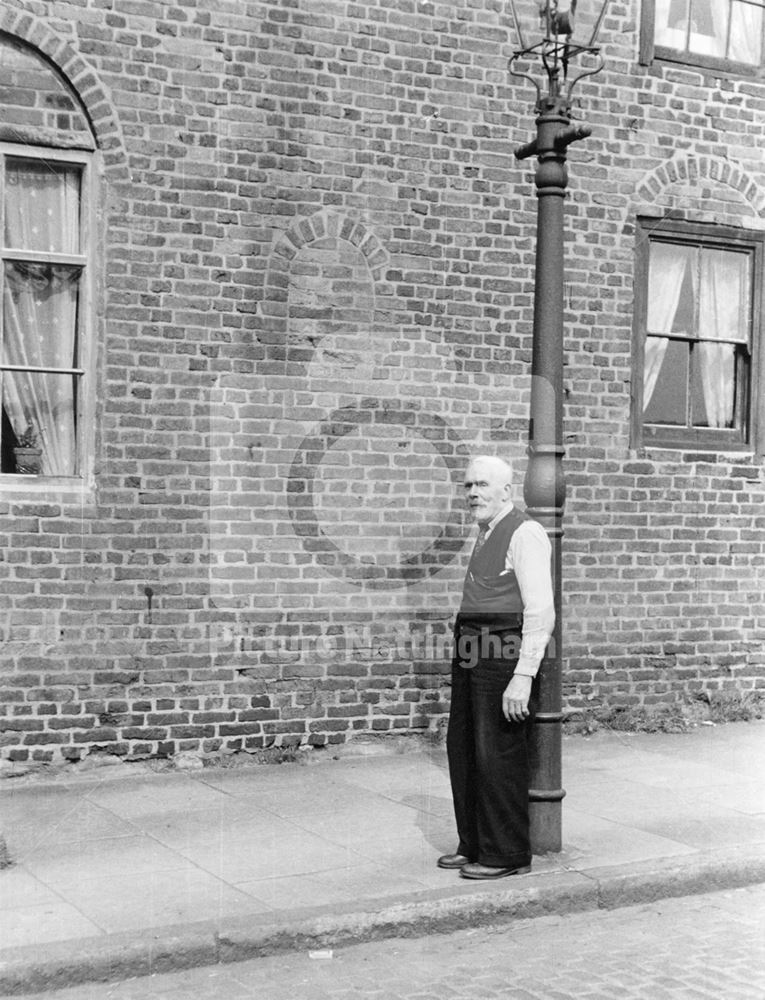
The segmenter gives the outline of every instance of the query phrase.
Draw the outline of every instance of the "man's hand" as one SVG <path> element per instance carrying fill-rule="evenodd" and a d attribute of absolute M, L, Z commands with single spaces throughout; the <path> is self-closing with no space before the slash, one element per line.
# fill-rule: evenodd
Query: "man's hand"
<path fill-rule="evenodd" d="M 528 705 L 532 686 L 532 677 L 524 675 L 514 675 L 511 679 L 502 696 L 502 708 L 504 716 L 508 721 L 517 722 L 523 722 L 529 715 Z"/>

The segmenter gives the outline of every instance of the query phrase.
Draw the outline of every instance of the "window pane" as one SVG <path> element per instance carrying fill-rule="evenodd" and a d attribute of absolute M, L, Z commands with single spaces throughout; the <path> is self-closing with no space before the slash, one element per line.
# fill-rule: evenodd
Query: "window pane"
<path fill-rule="evenodd" d="M 755 65 L 759 65 L 762 58 L 762 51 L 763 11 L 761 6 L 734 0 L 731 6 L 731 22 L 729 52 L 730 59 Z"/>
<path fill-rule="evenodd" d="M 79 253 L 80 181 L 81 171 L 76 167 L 65 166 L 45 161 L 23 161 L 8 158 L 6 164 L 5 211 L 5 245 L 10 248 L 50 253 Z"/>
<path fill-rule="evenodd" d="M 655 17 L 655 43 L 683 51 L 686 49 L 687 43 L 688 12 L 689 0 L 656 0 Z"/>
<path fill-rule="evenodd" d="M 79 269 L 74 267 L 20 262 L 6 262 L 3 307 L 4 337 L 1 364 L 37 368 L 75 368 L 78 348 L 77 340 Z M 31 423 L 43 453 L 43 475 L 74 475 L 75 452 L 76 376 L 25 372 L 6 372 L 2 373 L 2 406 L 13 438 L 17 440 Z"/>
<path fill-rule="evenodd" d="M 700 271 L 700 308 L 698 336 L 702 338 L 749 343 L 749 304 L 750 300 L 749 277 L 750 260 L 747 254 L 704 248 L 701 252 Z"/>
<path fill-rule="evenodd" d="M 34 367 L 72 368 L 77 366 L 77 325 L 80 269 L 72 266 L 18 262 L 6 262 L 4 297 L 4 333 L 1 363 Z"/>
<path fill-rule="evenodd" d="M 689 51 L 724 58 L 726 53 L 726 44 L 728 32 L 728 22 L 729 0 L 691 0 L 691 17 L 689 37 Z"/>
<path fill-rule="evenodd" d="M 645 348 L 644 377 L 644 410 L 643 414 L 645 422 L 687 426 L 687 401 L 689 345 L 681 341 L 671 341 L 667 338 L 647 337 Z"/>
<path fill-rule="evenodd" d="M 2 471 L 19 472 L 25 471 L 22 464 L 34 459 L 19 454 L 15 449 L 29 428 L 36 440 L 32 443 L 41 451 L 39 472 L 43 475 L 72 476 L 76 474 L 76 418 L 77 396 L 76 376 L 7 371 L 2 373 L 2 403 L 5 428 L 10 427 L 11 442 L 4 441 L 5 450 L 14 449 L 14 467 Z"/>
<path fill-rule="evenodd" d="M 702 343 L 694 348 L 692 366 L 692 422 L 695 427 L 733 428 L 734 424 L 736 349 L 733 344 L 722 344 Z"/>
<path fill-rule="evenodd" d="M 693 275 L 697 250 L 693 247 L 654 241 L 650 246 L 648 289 L 648 315 L 647 320 L 648 332 L 652 334 L 665 334 L 672 333 L 689 337 L 693 335 L 694 314 Z"/>

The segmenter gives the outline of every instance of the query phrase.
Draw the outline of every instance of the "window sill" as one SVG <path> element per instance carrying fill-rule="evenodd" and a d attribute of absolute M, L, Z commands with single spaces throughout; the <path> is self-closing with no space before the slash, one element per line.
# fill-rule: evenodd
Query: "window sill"
<path fill-rule="evenodd" d="M 654 441 L 648 442 L 644 441 L 633 448 L 635 455 L 644 458 L 661 453 L 674 455 L 678 460 L 687 461 L 692 457 L 694 461 L 725 462 L 751 463 L 758 464 L 759 458 L 755 450 L 751 445 L 731 446 L 707 446 L 685 442 L 665 443 Z"/>
<path fill-rule="evenodd" d="M 708 56 L 698 53 L 688 53 L 662 46 L 656 45 L 653 51 L 654 59 L 671 65 L 690 69 L 694 69 L 720 76 L 751 77 L 757 78 L 762 76 L 762 66 L 749 63 L 743 63 L 712 56 Z"/>
<path fill-rule="evenodd" d="M 649 449 L 694 452 L 705 452 L 722 455 L 727 454 L 735 456 L 753 454 L 755 450 L 750 444 L 716 443 L 706 443 L 689 441 L 669 440 L 648 440 L 644 439 L 637 447 L 644 450 Z"/>
<path fill-rule="evenodd" d="M 91 504 L 95 502 L 95 492 L 91 484 L 79 478 L 8 474 L 1 474 L 0 479 L 0 499 L 21 499 L 55 501 L 82 504 Z"/>

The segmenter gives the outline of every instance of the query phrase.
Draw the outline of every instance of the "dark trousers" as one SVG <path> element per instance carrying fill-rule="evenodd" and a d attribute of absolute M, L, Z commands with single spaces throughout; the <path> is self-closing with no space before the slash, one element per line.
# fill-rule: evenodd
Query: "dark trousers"
<path fill-rule="evenodd" d="M 516 660 L 480 660 L 473 668 L 461 666 L 457 657 L 452 666 L 452 689 L 447 741 L 448 760 L 459 842 L 457 851 L 474 861 L 493 867 L 522 867 L 531 864 L 528 795 L 530 772 L 529 742 L 533 717 L 533 705 L 529 719 L 520 723 L 508 722 L 502 712 L 502 694 L 512 675 Z"/>

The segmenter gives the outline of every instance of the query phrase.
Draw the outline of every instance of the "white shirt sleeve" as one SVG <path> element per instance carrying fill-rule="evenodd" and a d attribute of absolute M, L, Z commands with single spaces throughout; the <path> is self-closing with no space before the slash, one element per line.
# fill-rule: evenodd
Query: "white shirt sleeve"
<path fill-rule="evenodd" d="M 551 567 L 551 544 L 544 529 L 537 521 L 529 520 L 522 523 L 513 534 L 506 557 L 505 570 L 514 571 L 518 582 L 524 609 L 521 648 L 515 674 L 536 677 L 543 656 L 551 637 L 555 622 L 555 614 Z"/>

